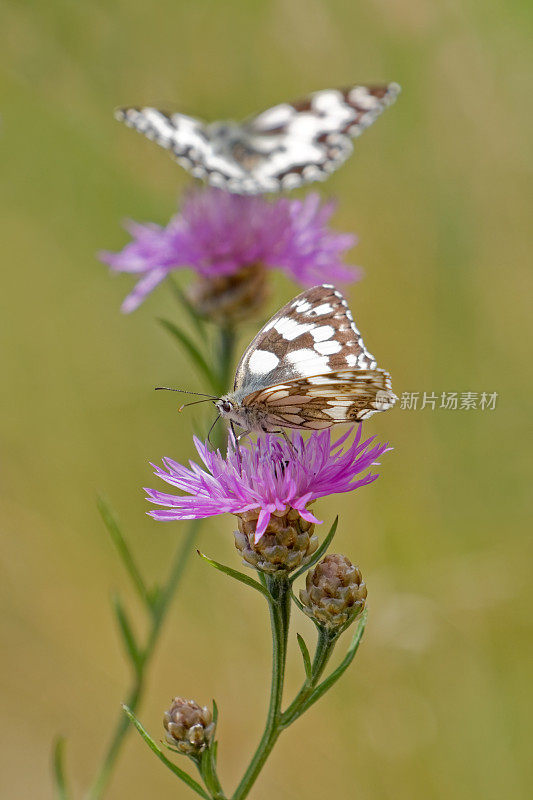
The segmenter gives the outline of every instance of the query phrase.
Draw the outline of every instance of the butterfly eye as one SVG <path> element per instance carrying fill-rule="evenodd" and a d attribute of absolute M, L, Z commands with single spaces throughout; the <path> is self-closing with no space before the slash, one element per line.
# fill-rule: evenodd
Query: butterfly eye
<path fill-rule="evenodd" d="M 228 401 L 222 401 L 221 405 L 220 407 L 223 413 L 229 413 L 232 409 L 232 404 Z"/>

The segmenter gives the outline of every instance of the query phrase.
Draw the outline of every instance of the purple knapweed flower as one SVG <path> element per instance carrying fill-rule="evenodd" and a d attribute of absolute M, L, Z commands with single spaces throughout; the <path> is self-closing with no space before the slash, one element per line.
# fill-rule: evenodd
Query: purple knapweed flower
<path fill-rule="evenodd" d="M 342 264 L 342 254 L 356 243 L 356 237 L 350 234 L 336 233 L 327 227 L 335 206 L 332 202 L 322 204 L 318 195 L 312 192 L 303 200 L 282 198 L 272 201 L 259 197 L 231 194 L 215 188 L 191 190 L 186 196 L 181 212 L 173 217 L 165 228 L 155 224 L 128 223 L 127 228 L 133 238 L 119 253 L 102 252 L 99 257 L 114 270 L 137 274 L 141 278 L 121 307 L 124 312 L 132 312 L 172 270 L 185 267 L 193 268 L 201 279 L 212 279 L 230 276 L 252 267 L 282 270 L 298 283 L 309 286 L 325 282 L 341 283 L 360 279 L 359 269 Z"/>
<path fill-rule="evenodd" d="M 181 520 L 201 518 L 227 513 L 239 516 L 258 509 L 255 540 L 259 541 L 267 529 L 272 515 L 295 509 L 304 520 L 312 523 L 319 522 L 307 507 L 314 499 L 337 493 L 347 492 L 373 482 L 379 474 L 361 474 L 378 463 L 377 459 L 390 448 L 388 444 L 372 444 L 374 437 L 361 441 L 362 426 L 359 426 L 352 442 L 344 448 L 351 430 L 332 443 L 330 431 L 314 431 L 306 441 L 297 431 L 292 433 L 291 444 L 278 435 L 268 434 L 245 446 L 240 445 L 240 457 L 234 446 L 230 446 L 225 459 L 219 451 L 212 451 L 195 437 L 195 445 L 205 468 L 190 461 L 190 469 L 168 458 L 163 459 L 164 468 L 153 465 L 157 476 L 187 494 L 177 495 L 146 489 L 149 501 L 157 505 L 165 506 L 168 510 L 152 510 L 147 513 L 157 520 Z"/>

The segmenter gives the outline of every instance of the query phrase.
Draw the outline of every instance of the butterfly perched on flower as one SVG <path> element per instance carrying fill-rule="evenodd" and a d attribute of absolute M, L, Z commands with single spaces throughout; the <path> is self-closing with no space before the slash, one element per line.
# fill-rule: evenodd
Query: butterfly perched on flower
<path fill-rule="evenodd" d="M 360 135 L 396 98 L 400 90 L 399 84 L 391 83 L 387 85 L 371 86 L 356 85 L 343 89 L 331 89 L 315 92 L 298 101 L 279 104 L 238 124 L 230 122 L 216 122 L 209 124 L 181 113 L 167 113 L 151 107 L 128 107 L 115 111 L 116 118 L 169 150 L 178 163 L 194 176 L 214 186 L 239 194 L 258 194 L 291 189 L 316 180 L 324 180 L 346 160 L 353 150 L 352 139 Z"/>
<path fill-rule="evenodd" d="M 220 416 L 250 432 L 275 432 L 286 428 L 318 430 L 329 428 L 336 424 L 362 421 L 377 412 L 390 409 L 397 399 L 392 391 L 390 375 L 377 367 L 376 361 L 366 348 L 342 293 L 329 284 L 307 289 L 283 307 L 259 332 L 245 351 L 236 370 L 233 392 L 217 399 L 215 403 Z"/>

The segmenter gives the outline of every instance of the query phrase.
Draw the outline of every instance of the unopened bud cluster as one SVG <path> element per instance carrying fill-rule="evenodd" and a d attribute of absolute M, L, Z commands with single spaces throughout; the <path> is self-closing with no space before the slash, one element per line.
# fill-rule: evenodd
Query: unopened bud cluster
<path fill-rule="evenodd" d="M 255 542 L 255 533 L 260 509 L 245 512 L 238 517 L 239 530 L 234 533 L 236 547 L 240 552 L 246 565 L 267 573 L 290 572 L 304 564 L 318 548 L 318 538 L 314 532 L 315 525 L 303 519 L 295 508 L 282 512 L 273 512 L 266 531 L 258 542 Z"/>
<path fill-rule="evenodd" d="M 199 276 L 195 283 L 188 289 L 188 296 L 190 301 L 199 315 L 212 321 L 222 323 L 237 322 L 257 314 L 265 302 L 268 296 L 267 279 L 267 271 L 260 265 L 249 265 L 230 275 L 211 275 L 207 277 Z"/>
<path fill-rule="evenodd" d="M 201 753 L 211 742 L 215 728 L 211 712 L 206 706 L 200 707 L 196 702 L 179 697 L 175 697 L 169 710 L 165 712 L 163 722 L 165 729 L 167 742 L 172 745 L 183 754 L 192 755 Z"/>
<path fill-rule="evenodd" d="M 367 592 L 360 570 L 355 566 L 343 555 L 334 554 L 325 556 L 307 576 L 305 590 L 301 590 L 300 597 L 305 613 L 327 628 L 333 629 L 343 626 L 350 620 L 355 618 L 364 608 Z"/>

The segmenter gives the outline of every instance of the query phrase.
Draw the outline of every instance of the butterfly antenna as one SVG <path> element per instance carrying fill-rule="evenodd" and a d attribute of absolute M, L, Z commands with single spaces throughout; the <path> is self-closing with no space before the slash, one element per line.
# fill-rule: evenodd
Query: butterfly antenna
<path fill-rule="evenodd" d="M 193 391 L 176 388 L 161 386 L 157 386 L 159 387 L 155 387 L 155 390 L 166 390 L 176 392 L 186 393 L 207 398 L 209 399 L 216 400 L 220 399 L 219 397 L 212 395 Z"/>
<path fill-rule="evenodd" d="M 178 412 L 180 412 L 186 407 L 202 403 L 209 402 L 215 402 L 209 398 L 208 398 L 197 401 L 195 401 L 183 404 L 178 408 Z"/>

